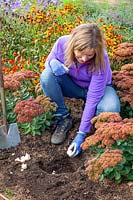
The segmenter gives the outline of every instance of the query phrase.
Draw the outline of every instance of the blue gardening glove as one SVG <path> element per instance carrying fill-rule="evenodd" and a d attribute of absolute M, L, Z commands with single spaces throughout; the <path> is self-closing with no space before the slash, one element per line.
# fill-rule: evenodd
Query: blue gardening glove
<path fill-rule="evenodd" d="M 79 131 L 77 134 L 77 135 L 73 141 L 72 142 L 67 151 L 67 155 L 70 157 L 74 157 L 79 154 L 82 150 L 81 146 L 80 148 L 81 145 L 84 141 L 86 137 L 87 133 L 86 133 Z"/>
<path fill-rule="evenodd" d="M 50 65 L 53 72 L 56 76 L 62 75 L 66 73 L 68 73 L 68 68 L 62 63 L 56 59 L 52 59 L 50 62 Z"/>

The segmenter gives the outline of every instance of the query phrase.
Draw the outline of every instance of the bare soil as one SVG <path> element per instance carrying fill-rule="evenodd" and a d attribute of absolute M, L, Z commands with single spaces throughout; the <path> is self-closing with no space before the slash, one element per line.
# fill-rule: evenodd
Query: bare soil
<path fill-rule="evenodd" d="M 83 103 L 80 101 L 71 100 L 70 104 L 72 108 L 71 113 L 73 122 L 73 126 L 71 130 L 68 134 L 66 141 L 61 145 L 54 145 L 50 143 L 51 130 L 45 132 L 40 136 L 33 137 L 32 135 L 24 136 L 21 132 L 21 144 L 14 148 L 8 150 L 0 151 L 0 193 L 6 197 L 12 200 L 79 200 L 133 200 L 133 182 L 125 182 L 118 185 L 112 181 L 106 180 L 103 182 L 92 182 L 88 177 L 85 172 L 85 163 L 94 155 L 89 149 L 83 152 L 78 156 L 74 158 L 69 158 L 66 153 L 68 147 L 74 137 L 79 125 L 81 116 Z M 28 167 L 23 171 L 21 171 L 21 164 L 15 161 L 16 158 L 25 155 L 26 153 L 30 154 L 31 158 L 30 160 L 26 162 Z M 1 196 L 0 200 L 4 200 Z"/>

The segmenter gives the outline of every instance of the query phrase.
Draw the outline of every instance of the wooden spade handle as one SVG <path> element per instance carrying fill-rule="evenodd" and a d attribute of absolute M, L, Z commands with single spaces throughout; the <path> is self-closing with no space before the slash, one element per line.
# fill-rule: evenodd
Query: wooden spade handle
<path fill-rule="evenodd" d="M 0 86 L 1 100 L 2 105 L 3 117 L 3 122 L 6 128 L 6 133 L 7 131 L 7 122 L 6 107 L 6 102 L 5 95 L 4 86 L 4 82 L 2 70 L 2 52 L 0 48 Z M 2 19 L 0 16 L 0 30 L 1 32 L 2 23 Z"/>

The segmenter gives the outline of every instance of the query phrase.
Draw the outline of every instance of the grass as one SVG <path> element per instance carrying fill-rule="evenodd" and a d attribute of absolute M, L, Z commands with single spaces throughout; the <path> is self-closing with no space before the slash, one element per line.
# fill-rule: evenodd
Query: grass
<path fill-rule="evenodd" d="M 132 18 L 133 20 L 133 2 L 129 3 L 128 1 L 116 1 L 116 4 L 112 3 L 114 4 L 109 3 L 109 1 L 104 1 L 106 0 L 100 1 L 92 1 L 84 0 L 82 1 L 85 5 L 86 11 L 87 11 L 92 14 L 91 15 L 92 19 L 95 20 L 98 18 L 102 17 L 103 18 L 107 18 L 107 17 L 114 21 L 118 23 L 124 24 L 133 25 Z M 126 13 L 125 11 L 126 9 Z"/>
<path fill-rule="evenodd" d="M 101 1 L 96 0 L 92 1 L 93 0 L 82 0 L 82 2 L 84 6 L 85 11 L 84 13 L 85 21 L 92 22 L 96 22 L 100 19 L 102 19 L 106 25 L 112 23 L 117 26 L 120 26 L 127 29 L 126 33 L 128 38 L 130 42 L 133 42 L 133 3 L 132 1 L 118 0 L 116 0 L 114 3 L 114 0 L 110 1 L 104 0 L 99 0 Z"/>

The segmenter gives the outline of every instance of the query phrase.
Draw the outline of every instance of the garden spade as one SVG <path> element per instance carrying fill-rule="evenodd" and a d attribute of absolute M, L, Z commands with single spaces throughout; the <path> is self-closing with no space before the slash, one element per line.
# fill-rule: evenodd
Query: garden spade
<path fill-rule="evenodd" d="M 4 82 L 2 70 L 2 54 L 0 49 L 0 88 L 1 100 L 3 115 L 3 124 L 4 125 L 0 126 L 0 149 L 8 149 L 8 148 L 17 146 L 20 142 L 20 136 L 17 123 L 13 123 L 9 125 L 7 123 L 6 106 L 5 94 L 4 87 Z M 2 21 L 0 17 L 0 32 L 1 30 L 1 21 Z"/>

